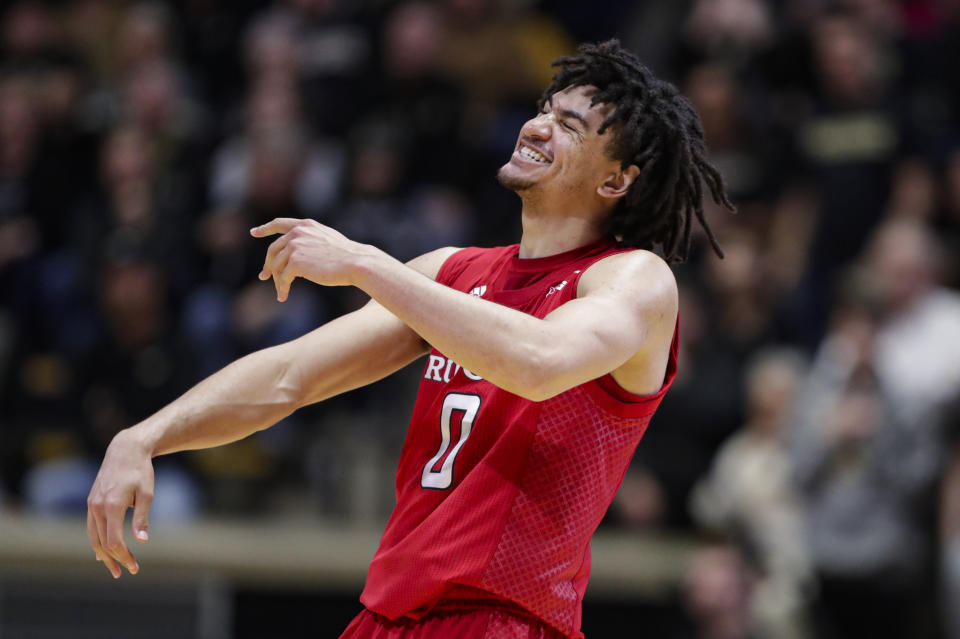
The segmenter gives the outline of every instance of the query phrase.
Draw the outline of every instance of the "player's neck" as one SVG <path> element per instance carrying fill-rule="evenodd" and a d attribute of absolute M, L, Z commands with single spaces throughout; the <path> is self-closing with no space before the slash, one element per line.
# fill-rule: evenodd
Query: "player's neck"
<path fill-rule="evenodd" d="M 599 215 L 568 213 L 561 214 L 553 213 L 548 214 L 537 208 L 529 206 L 525 201 L 522 212 L 522 227 L 523 231 L 518 254 L 520 258 L 538 258 L 557 254 L 583 246 L 599 240 L 604 234 Z"/>

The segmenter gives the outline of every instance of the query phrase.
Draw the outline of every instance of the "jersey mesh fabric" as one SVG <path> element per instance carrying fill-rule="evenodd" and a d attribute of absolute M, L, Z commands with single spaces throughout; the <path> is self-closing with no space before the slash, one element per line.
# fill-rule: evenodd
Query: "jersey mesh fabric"
<path fill-rule="evenodd" d="M 590 568 L 589 540 L 611 502 L 648 423 L 676 372 L 676 334 L 665 380 L 658 394 L 642 397 L 627 394 L 608 374 L 541 402 L 530 401 L 496 387 L 432 350 L 427 361 L 397 472 L 396 505 L 371 566 L 361 600 L 367 608 L 389 619 L 418 619 L 451 601 L 489 598 L 511 604 L 539 618 L 568 637 L 581 637 L 581 606 Z M 517 246 L 461 250 L 446 261 L 436 279 L 441 283 L 541 318 L 575 297 L 580 274 L 596 261 L 625 250 L 612 242 L 600 242 L 558 255 L 530 260 L 517 258 Z M 472 427 L 459 448 L 454 446 L 463 432 L 463 414 L 455 420 L 442 410 L 451 396 L 476 408 Z M 424 484 L 453 455 L 450 485 L 440 489 Z M 447 428 L 446 453 L 440 436 L 443 427 Z"/>
<path fill-rule="evenodd" d="M 536 434 L 519 490 L 497 548 L 483 577 L 483 587 L 520 603 L 529 611 L 567 633 L 576 634 L 581 622 L 581 605 L 589 570 L 589 540 L 610 504 L 649 420 L 634 417 L 626 418 L 605 414 L 584 389 L 578 387 L 544 402 L 536 427 Z"/>

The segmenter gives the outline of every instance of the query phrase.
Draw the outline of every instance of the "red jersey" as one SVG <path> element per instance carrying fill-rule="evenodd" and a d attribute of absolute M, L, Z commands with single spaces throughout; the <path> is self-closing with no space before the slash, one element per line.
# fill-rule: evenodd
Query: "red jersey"
<path fill-rule="evenodd" d="M 389 618 L 419 617 L 435 607 L 486 599 L 512 603 L 571 637 L 581 637 L 581 606 L 590 568 L 589 540 L 613 499 L 649 421 L 676 374 L 677 343 L 675 333 L 663 387 L 654 395 L 638 396 L 624 391 L 609 374 L 568 390 L 542 402 L 530 401 L 493 385 L 433 349 L 429 354 L 396 475 L 396 505 L 373 559 L 361 600 L 368 609 Z M 492 249 L 466 248 L 447 258 L 436 278 L 440 283 L 541 318 L 574 297 L 580 276 L 593 262 L 627 249 L 604 240 L 550 257 L 518 259 L 518 245 Z"/>

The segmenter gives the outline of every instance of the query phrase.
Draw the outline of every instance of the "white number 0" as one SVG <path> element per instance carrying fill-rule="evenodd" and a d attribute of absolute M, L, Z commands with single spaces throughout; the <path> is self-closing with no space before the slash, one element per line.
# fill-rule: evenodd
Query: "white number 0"
<path fill-rule="evenodd" d="M 470 434 L 474 420 L 480 407 L 481 399 L 479 395 L 450 392 L 444 399 L 442 406 L 440 423 L 442 440 L 438 451 L 424 466 L 421 479 L 421 486 L 425 488 L 442 490 L 451 487 L 453 480 L 453 467 L 456 456 Z M 433 469 L 448 450 L 451 440 L 451 423 L 454 410 L 462 413 L 459 439 L 447 456 L 438 470 Z"/>

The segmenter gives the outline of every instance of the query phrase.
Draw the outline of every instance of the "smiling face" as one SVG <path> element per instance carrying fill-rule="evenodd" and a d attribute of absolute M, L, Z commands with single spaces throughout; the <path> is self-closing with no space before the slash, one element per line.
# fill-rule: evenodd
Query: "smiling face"
<path fill-rule="evenodd" d="M 607 155 L 607 146 L 613 135 L 610 128 L 601 135 L 596 132 L 614 107 L 601 103 L 591 106 L 590 102 L 597 89 L 591 86 L 575 86 L 556 92 L 545 105 L 542 112 L 523 125 L 511 158 L 499 171 L 498 178 L 501 183 L 526 198 L 562 195 L 568 203 L 571 197 L 582 201 L 597 200 L 602 202 L 611 198 L 609 192 L 603 189 L 604 185 L 622 178 L 621 163 Z"/>

